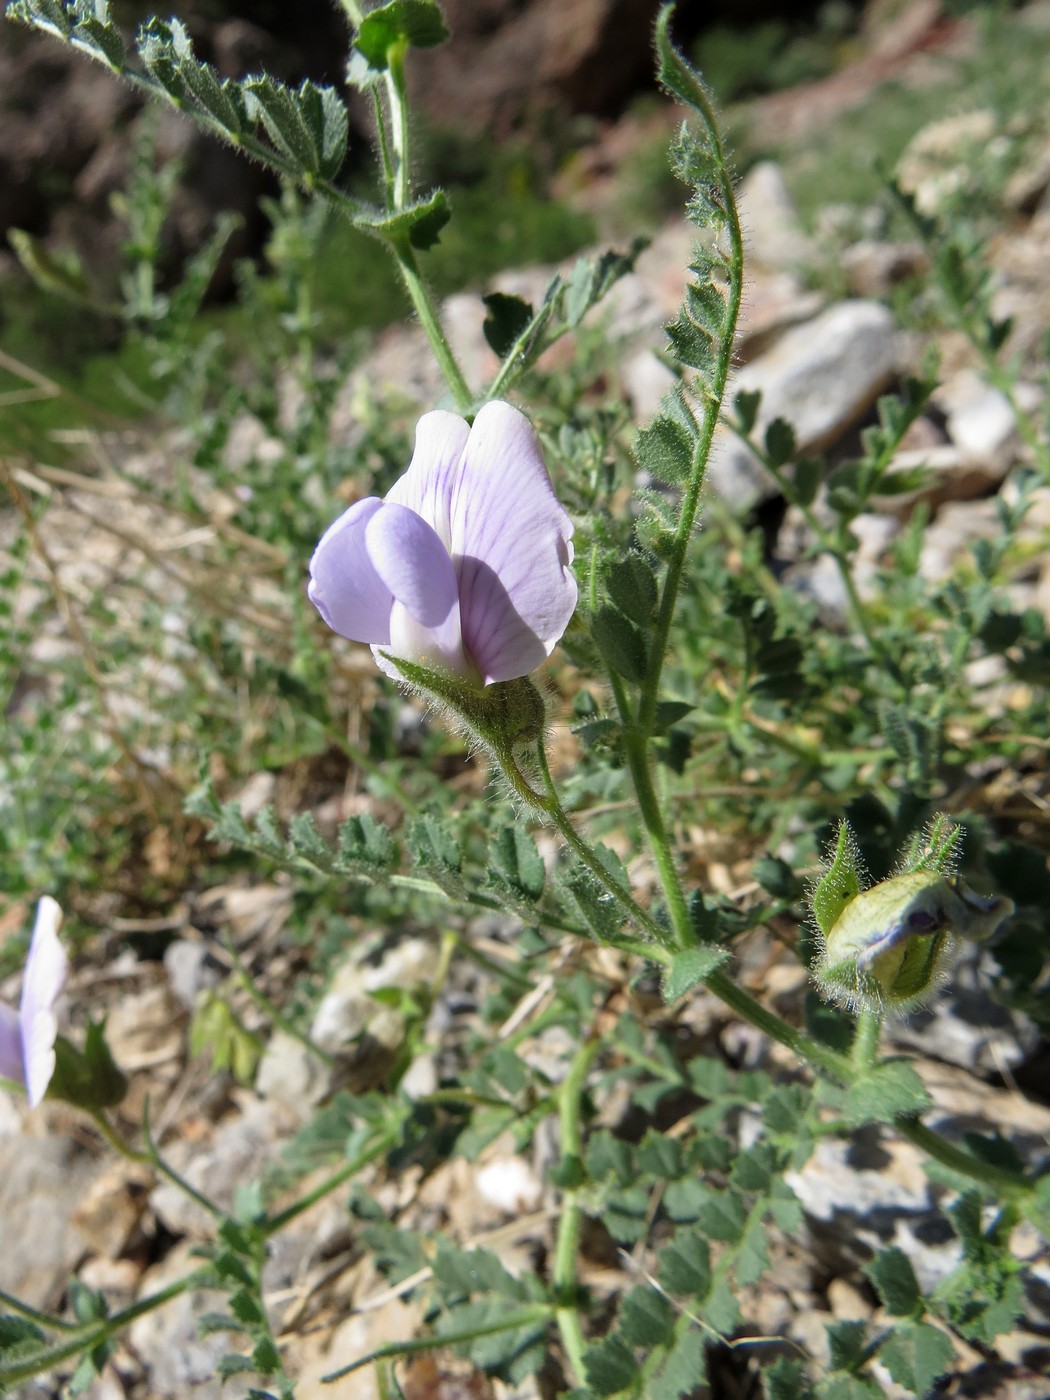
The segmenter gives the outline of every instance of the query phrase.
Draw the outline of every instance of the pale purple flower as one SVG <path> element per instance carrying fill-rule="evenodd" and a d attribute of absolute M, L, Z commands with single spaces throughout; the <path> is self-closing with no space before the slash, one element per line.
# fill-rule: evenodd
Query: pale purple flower
<path fill-rule="evenodd" d="M 356 502 L 326 530 L 311 560 L 309 596 L 331 629 L 351 640 L 371 644 L 380 668 L 396 677 L 398 673 L 379 652 L 449 672 L 476 686 L 528 675 L 549 655 L 565 630 L 577 602 L 577 586 L 571 573 L 573 524 L 555 497 L 535 433 L 525 416 L 503 401 L 492 401 L 480 410 L 472 427 L 452 412 L 432 411 L 419 420 L 412 463 L 383 500 L 373 496 Z"/>
<path fill-rule="evenodd" d="M 0 1076 L 25 1086 L 28 1102 L 34 1108 L 42 1101 L 55 1069 L 55 1041 L 57 1033 L 56 1004 L 66 980 L 68 960 L 58 936 L 63 914 L 55 899 L 44 896 L 39 903 L 30 947 L 26 963 L 19 1012 L 0 1003 Z"/>

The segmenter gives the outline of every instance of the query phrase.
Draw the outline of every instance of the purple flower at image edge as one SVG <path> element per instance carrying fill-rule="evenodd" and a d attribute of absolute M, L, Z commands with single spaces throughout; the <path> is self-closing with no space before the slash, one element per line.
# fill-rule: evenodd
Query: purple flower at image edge
<path fill-rule="evenodd" d="M 55 1041 L 57 1033 L 56 1004 L 66 981 L 68 960 L 58 936 L 63 913 L 54 899 L 44 896 L 38 904 L 33 933 L 24 973 L 20 1010 L 0 1004 L 0 1077 L 24 1085 L 30 1106 L 35 1108 L 43 1099 L 55 1069 Z"/>
<path fill-rule="evenodd" d="M 439 410 L 424 414 L 417 426 L 414 452 L 408 469 L 383 498 L 369 497 L 353 504 L 326 530 L 311 560 L 309 596 L 333 631 L 353 641 L 370 643 L 381 670 L 398 679 L 397 670 L 379 652 L 448 672 L 477 687 L 528 675 L 549 655 L 564 632 L 577 603 L 577 586 L 571 572 L 573 525 L 555 495 L 534 430 L 524 415 L 503 401 L 491 401 L 479 411 L 472 427 L 456 414 Z"/>

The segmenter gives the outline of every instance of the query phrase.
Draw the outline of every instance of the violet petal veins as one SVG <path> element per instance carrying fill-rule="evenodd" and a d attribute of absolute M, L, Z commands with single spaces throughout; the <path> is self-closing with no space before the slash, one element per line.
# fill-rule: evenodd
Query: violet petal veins
<path fill-rule="evenodd" d="M 56 1004 L 65 984 L 69 962 L 58 936 L 63 914 L 56 901 L 46 895 L 40 900 L 24 974 L 20 1010 L 16 1013 L 12 1008 L 0 1005 L 0 1076 L 24 1085 L 30 1106 L 35 1107 L 42 1101 L 55 1069 L 55 1040 L 57 1033 Z"/>
<path fill-rule="evenodd" d="M 351 640 L 371 643 L 383 670 L 398 673 L 377 651 L 442 669 L 473 683 L 486 685 L 527 675 L 548 656 L 564 632 L 577 602 L 577 587 L 571 572 L 573 526 L 555 495 L 535 433 L 525 416 L 509 405 L 497 400 L 481 408 L 472 427 L 455 414 L 435 410 L 419 420 L 412 462 L 384 499 L 368 498 L 353 505 L 325 532 L 311 561 L 309 595 L 329 627 Z"/>

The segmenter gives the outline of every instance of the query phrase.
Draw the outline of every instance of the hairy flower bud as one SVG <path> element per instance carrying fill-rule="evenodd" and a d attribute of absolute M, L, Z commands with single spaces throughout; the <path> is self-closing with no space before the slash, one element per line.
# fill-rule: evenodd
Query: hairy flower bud
<path fill-rule="evenodd" d="M 956 876 L 947 876 L 927 868 L 905 873 L 881 882 L 849 899 L 825 935 L 824 951 L 814 971 L 818 984 L 827 995 L 850 1006 L 905 1010 L 920 1004 L 932 990 L 950 960 L 958 938 L 979 940 L 989 936 L 1015 907 L 1007 897 L 980 896 Z"/>

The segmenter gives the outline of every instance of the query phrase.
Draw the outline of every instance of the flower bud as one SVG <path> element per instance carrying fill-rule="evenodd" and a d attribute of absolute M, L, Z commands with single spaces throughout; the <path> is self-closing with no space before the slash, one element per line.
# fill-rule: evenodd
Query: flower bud
<path fill-rule="evenodd" d="M 919 1006 L 932 991 L 952 956 L 959 938 L 979 940 L 990 936 L 1015 907 L 1007 897 L 980 896 L 960 879 L 928 868 L 897 875 L 855 895 L 844 906 L 825 936 L 824 951 L 813 972 L 825 994 L 851 1007 L 906 1010 Z"/>

